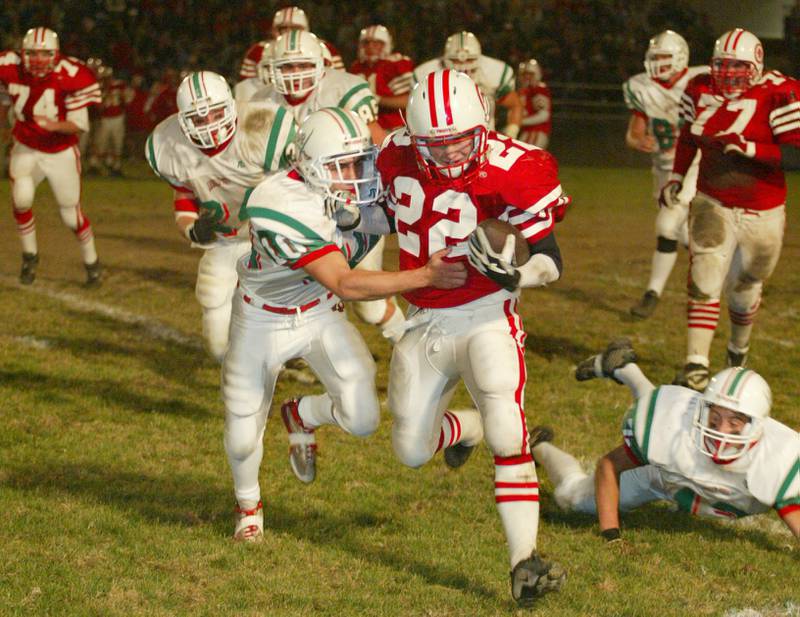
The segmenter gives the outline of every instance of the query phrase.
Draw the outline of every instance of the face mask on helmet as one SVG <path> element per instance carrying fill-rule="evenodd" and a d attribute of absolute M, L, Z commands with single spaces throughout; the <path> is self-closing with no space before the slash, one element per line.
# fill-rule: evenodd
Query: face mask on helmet
<path fill-rule="evenodd" d="M 272 83 L 278 92 L 282 94 L 297 97 L 303 96 L 314 90 L 324 74 L 324 64 L 322 47 L 316 36 L 307 32 L 295 31 L 281 36 L 271 45 L 270 75 Z"/>
<path fill-rule="evenodd" d="M 22 53 L 23 67 L 27 73 L 36 78 L 43 78 L 53 71 L 58 61 L 59 49 L 59 43 L 57 33 L 47 28 L 38 28 L 29 29 L 23 38 L 22 47 Z"/>
<path fill-rule="evenodd" d="M 473 77 L 477 73 L 479 61 L 481 54 L 481 46 L 476 36 L 470 32 L 463 31 L 452 35 L 448 38 L 445 44 L 444 57 L 444 67 L 463 72 Z"/>
<path fill-rule="evenodd" d="M 711 75 L 715 92 L 729 98 L 736 98 L 756 83 L 762 74 L 764 57 L 761 42 L 755 35 L 741 28 L 737 28 L 722 35 L 715 43 L 711 64 Z"/>
<path fill-rule="evenodd" d="M 324 196 L 331 203 L 341 205 L 345 204 L 366 205 L 376 202 L 381 192 L 381 181 L 376 166 L 378 148 L 372 144 L 369 130 L 364 122 L 355 113 L 338 108 L 323 108 L 307 117 L 300 126 L 295 139 L 295 156 L 292 164 L 312 190 Z"/>
<path fill-rule="evenodd" d="M 726 369 L 714 376 L 698 402 L 693 421 L 693 443 L 700 452 L 719 464 L 728 464 L 740 458 L 756 444 L 763 432 L 763 420 L 769 416 L 771 404 L 771 391 L 762 377 L 753 371 L 739 367 Z"/>
<path fill-rule="evenodd" d="M 363 62 L 373 63 L 390 55 L 392 51 L 392 38 L 387 28 L 381 25 L 374 25 L 366 28 L 362 29 L 359 38 L 359 60 Z"/>
<path fill-rule="evenodd" d="M 196 146 L 202 149 L 209 149 L 221 146 L 232 138 L 236 130 L 236 113 L 234 101 L 228 85 L 220 75 L 207 71 L 189 74 L 180 84 L 177 95 L 178 117 L 180 127 L 188 139 Z"/>
<path fill-rule="evenodd" d="M 406 112 L 406 123 L 418 164 L 427 177 L 433 181 L 446 182 L 458 179 L 465 183 L 471 181 L 485 164 L 488 147 L 487 116 L 485 102 L 477 86 L 466 74 L 448 69 L 432 72 L 416 86 L 410 96 Z"/>

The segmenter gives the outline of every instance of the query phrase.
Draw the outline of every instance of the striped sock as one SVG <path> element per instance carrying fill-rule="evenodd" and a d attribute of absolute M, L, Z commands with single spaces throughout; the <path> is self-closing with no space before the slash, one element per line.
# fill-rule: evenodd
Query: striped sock
<path fill-rule="evenodd" d="M 18 210 L 14 209 L 13 212 L 17 227 L 18 234 L 22 245 L 22 250 L 26 253 L 37 254 L 38 250 L 34 214 L 32 209 L 24 210 Z"/>
<path fill-rule="evenodd" d="M 729 306 L 728 309 L 731 326 L 730 342 L 733 347 L 739 350 L 747 351 L 755 317 L 758 311 L 760 304 L 760 297 L 749 309 L 741 310 L 735 310 Z"/>
<path fill-rule="evenodd" d="M 465 410 L 455 411 L 449 410 L 444 413 L 440 430 L 440 435 L 436 451 L 447 448 L 457 443 L 463 443 L 466 445 L 475 445 L 482 439 L 483 435 L 482 423 L 480 414 L 474 410 Z"/>
<path fill-rule="evenodd" d="M 495 457 L 495 501 L 505 532 L 509 550 L 511 568 L 520 561 L 529 557 L 536 546 L 539 517 L 539 485 L 531 453 L 513 457 Z"/>
<path fill-rule="evenodd" d="M 705 363 L 707 366 L 710 347 L 719 320 L 720 310 L 720 303 L 718 299 L 706 301 L 688 300 L 688 341 L 687 358 L 706 358 Z"/>

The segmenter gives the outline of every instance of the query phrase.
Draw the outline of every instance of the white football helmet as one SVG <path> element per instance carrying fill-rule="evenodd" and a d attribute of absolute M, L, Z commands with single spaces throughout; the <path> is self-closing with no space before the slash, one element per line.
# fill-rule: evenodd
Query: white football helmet
<path fill-rule="evenodd" d="M 716 40 L 711 62 L 711 74 L 716 92 L 728 98 L 736 98 L 751 87 L 762 75 L 764 64 L 764 54 L 763 47 L 759 39 L 752 32 L 737 28 L 724 34 Z"/>
<path fill-rule="evenodd" d="M 391 35 L 388 29 L 382 25 L 373 25 L 361 30 L 359 37 L 359 48 L 358 52 L 359 60 L 363 62 L 375 62 L 388 56 L 392 53 L 393 43 Z M 380 50 L 373 54 L 368 53 L 367 42 L 377 42 L 382 43 Z"/>
<path fill-rule="evenodd" d="M 644 62 L 645 69 L 651 78 L 660 81 L 668 81 L 674 76 L 682 72 L 687 68 L 689 60 L 689 48 L 685 39 L 679 34 L 671 30 L 666 30 L 650 39 Z"/>
<path fill-rule="evenodd" d="M 443 59 L 445 67 L 464 72 L 472 76 L 478 70 L 478 61 L 481 54 L 481 46 L 479 40 L 472 32 L 462 31 L 448 37 L 445 44 Z"/>
<path fill-rule="evenodd" d="M 309 32 L 294 30 L 278 37 L 271 45 L 271 64 L 270 69 L 272 82 L 278 92 L 282 94 L 299 97 L 311 92 L 322 78 L 324 71 L 324 57 L 321 43 L 315 35 Z"/>
<path fill-rule="evenodd" d="M 209 71 L 191 72 L 184 78 L 178 87 L 176 99 L 180 129 L 197 148 L 206 149 L 218 147 L 232 138 L 236 130 L 237 115 L 233 96 L 227 83 L 221 75 Z"/>
<path fill-rule="evenodd" d="M 542 70 L 540 65 L 536 59 L 530 57 L 530 59 L 519 64 L 518 70 L 519 76 L 519 85 L 521 88 L 534 87 L 540 83 L 542 79 Z"/>
<path fill-rule="evenodd" d="M 59 58 L 59 41 L 58 36 L 53 30 L 44 27 L 30 28 L 23 37 L 21 51 L 24 69 L 32 76 L 38 78 L 44 77 L 54 70 Z"/>
<path fill-rule="evenodd" d="M 266 85 L 272 84 L 271 79 L 272 70 L 271 66 L 272 60 L 272 53 L 271 49 L 273 41 L 262 41 L 263 47 L 261 57 L 256 67 L 256 74 L 260 81 Z"/>
<path fill-rule="evenodd" d="M 331 203 L 338 205 L 351 204 L 364 205 L 374 203 L 381 194 L 380 176 L 375 165 L 379 149 L 372 143 L 370 132 L 365 122 L 354 112 L 336 107 L 327 107 L 310 114 L 301 124 L 295 136 L 292 165 L 314 191 L 323 195 Z"/>
<path fill-rule="evenodd" d="M 290 6 L 278 10 L 274 16 L 272 25 L 273 31 L 273 37 L 276 38 L 289 31 L 293 30 L 310 31 L 309 21 L 304 10 L 296 6 Z"/>
<path fill-rule="evenodd" d="M 766 381 L 754 371 L 741 367 L 727 368 L 713 376 L 702 395 L 695 414 L 693 424 L 693 442 L 700 452 L 719 463 L 729 463 L 736 460 L 752 448 L 762 435 L 764 420 L 769 417 L 772 401 L 771 390 Z M 712 406 L 719 407 L 747 416 L 750 420 L 740 434 L 732 434 L 716 430 L 709 425 L 709 416 Z"/>
<path fill-rule="evenodd" d="M 406 126 L 421 170 L 431 179 L 437 181 L 450 181 L 459 178 L 468 183 L 486 162 L 488 127 L 487 108 L 483 95 L 473 80 L 465 73 L 443 68 L 429 74 L 412 89 L 406 111 Z"/>

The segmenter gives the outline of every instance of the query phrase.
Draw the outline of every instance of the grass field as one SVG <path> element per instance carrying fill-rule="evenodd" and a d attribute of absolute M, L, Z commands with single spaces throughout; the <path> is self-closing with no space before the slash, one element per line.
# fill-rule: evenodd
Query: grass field
<path fill-rule="evenodd" d="M 200 349 L 200 310 L 192 294 L 198 253 L 190 250 L 173 227 L 169 189 L 139 168 L 137 180 L 88 179 L 84 185 L 83 206 L 94 224 L 107 279 L 100 290 L 85 291 L 76 242 L 60 222 L 49 189 L 42 185 L 36 203 L 41 259 L 36 285 L 24 289 L 17 284 L 20 251 L 10 212 L 7 181 L 0 182 L 0 201 L 6 205 L 0 224 L 0 310 L 5 318 L 0 340 L 0 615 L 240 615 L 251 616 L 360 615 L 440 617 L 527 614 L 570 616 L 800 615 L 800 548 L 772 513 L 732 526 L 670 514 L 664 506 L 645 507 L 622 520 L 628 547 L 622 552 L 606 549 L 591 518 L 559 512 L 544 481 L 539 549 L 569 569 L 568 585 L 529 611 L 518 610 L 510 599 L 506 547 L 492 496 L 493 464 L 485 446 L 458 472 L 449 471 L 438 456 L 420 471 L 403 468 L 392 456 L 388 410 L 376 436 L 362 441 L 330 428 L 319 430 L 318 482 L 306 487 L 295 480 L 286 461 L 286 434 L 274 417 L 267 429 L 261 479 L 265 503 L 266 542 L 252 547 L 232 543 L 232 485 L 222 445 L 223 410 L 219 395 L 219 370 Z M 571 375 L 576 363 L 618 335 L 630 335 L 641 354 L 641 365 L 654 382 L 669 382 L 684 358 L 686 254 L 681 256 L 657 314 L 648 322 L 630 322 L 626 310 L 643 291 L 654 241 L 648 170 L 563 168 L 562 183 L 574 198 L 574 207 L 557 232 L 566 265 L 563 279 L 545 290 L 526 290 L 522 307 L 528 337 L 526 407 L 530 427 L 543 421 L 556 427 L 556 441 L 589 463 L 619 442 L 619 420 L 630 401 L 627 390 L 609 382 L 576 383 Z M 781 263 L 767 287 L 754 335 L 750 365 L 766 376 L 774 391 L 774 417 L 800 429 L 800 268 L 799 174 L 790 178 L 789 221 Z M 361 328 L 379 363 L 378 389 L 384 399 L 390 346 L 371 329 Z M 278 386 L 273 409 L 286 397 L 315 390 L 289 381 Z M 722 368 L 727 325 L 724 319 L 712 351 L 713 368 Z M 462 390 L 454 403 L 468 404 Z"/>

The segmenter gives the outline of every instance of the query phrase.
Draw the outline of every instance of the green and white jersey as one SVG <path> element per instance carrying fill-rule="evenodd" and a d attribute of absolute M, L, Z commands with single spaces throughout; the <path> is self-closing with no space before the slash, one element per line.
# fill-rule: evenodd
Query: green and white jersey
<path fill-rule="evenodd" d="M 766 418 L 763 435 L 756 445 L 739 459 L 729 464 L 718 464 L 700 452 L 694 444 L 693 422 L 695 411 L 702 402 L 700 393 L 678 386 L 661 386 L 635 403 L 625 416 L 622 428 L 624 443 L 630 455 L 644 465 L 652 465 L 659 470 L 664 490 L 672 495 L 680 509 L 698 515 L 731 518 L 764 512 L 773 507 L 782 515 L 800 507 L 800 434 L 772 418 Z"/>
<path fill-rule="evenodd" d="M 658 145 L 658 151 L 652 154 L 653 168 L 671 171 L 675 152 L 675 147 L 680 130 L 679 115 L 681 97 L 689 81 L 696 75 L 709 72 L 709 66 L 688 67 L 684 75 L 670 87 L 666 87 L 649 77 L 647 73 L 640 73 L 627 80 L 623 85 L 624 100 L 631 112 L 645 117 L 648 123 L 648 132 L 654 136 Z"/>
<path fill-rule="evenodd" d="M 160 123 L 148 137 L 145 148 L 145 155 L 154 172 L 187 197 L 176 201 L 176 215 L 197 213 L 201 214 L 203 210 L 211 210 L 217 218 L 217 236 L 219 242 L 235 241 L 243 222 L 240 211 L 246 192 L 257 185 L 269 174 L 288 166 L 285 154 L 286 147 L 293 140 L 296 128 L 292 115 L 283 108 L 273 109 L 263 105 L 247 104 L 238 109 L 237 130 L 227 147 L 214 154 L 208 154 L 197 148 L 184 134 L 179 125 L 178 115 L 174 114 Z"/>
<path fill-rule="evenodd" d="M 513 69 L 505 62 L 482 54 L 478 59 L 478 69 L 469 75 L 478 86 L 485 97 L 487 105 L 487 113 L 490 120 L 489 130 L 495 130 L 495 116 L 496 102 L 511 92 L 516 90 L 516 84 Z M 422 81 L 429 73 L 441 69 L 446 68 L 443 58 L 435 58 L 421 64 L 414 69 L 413 74 L 415 83 Z"/>
<path fill-rule="evenodd" d="M 320 81 L 308 97 L 297 104 L 293 104 L 289 101 L 271 85 L 264 85 L 250 94 L 249 102 L 277 106 L 283 106 L 290 109 L 298 125 L 309 115 L 325 107 L 337 107 L 350 110 L 358 114 L 367 125 L 378 120 L 378 103 L 366 80 L 359 76 L 337 70 L 326 69 Z M 243 97 L 247 95 L 247 88 L 243 85 L 240 91 Z"/>
<path fill-rule="evenodd" d="M 325 296 L 329 291 L 304 271 L 304 266 L 331 252 L 342 252 L 352 268 L 375 246 L 380 237 L 356 232 L 343 233 L 337 227 L 331 212 L 327 211 L 323 196 L 311 191 L 295 171 L 274 174 L 257 186 L 248 196 L 243 212 L 250 222 L 251 254 L 240 259 L 237 268 L 240 287 L 243 293 L 254 299 L 256 304 L 262 303 L 279 307 L 298 307 Z"/>

